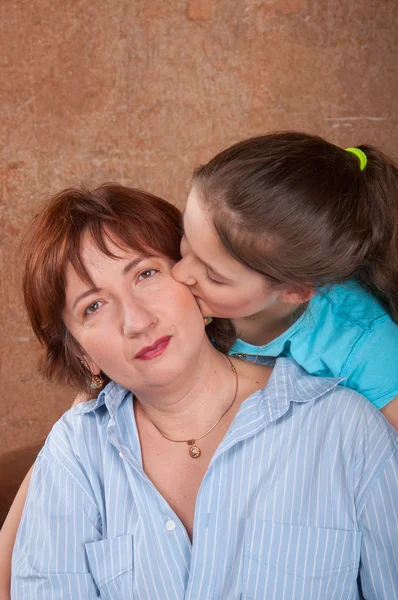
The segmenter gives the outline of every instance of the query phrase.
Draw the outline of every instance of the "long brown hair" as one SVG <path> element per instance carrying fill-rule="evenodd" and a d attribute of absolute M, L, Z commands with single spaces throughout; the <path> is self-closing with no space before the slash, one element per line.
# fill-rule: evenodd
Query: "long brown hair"
<path fill-rule="evenodd" d="M 43 348 L 39 369 L 48 378 L 59 383 L 72 385 L 78 389 L 87 391 L 90 377 L 80 360 L 83 350 L 67 329 L 62 319 L 62 313 L 65 301 L 65 267 L 70 263 L 83 280 L 91 281 L 80 256 L 82 236 L 88 231 L 97 247 L 108 256 L 113 257 L 106 242 L 108 237 L 122 248 L 129 248 L 139 252 L 153 251 L 176 261 L 180 260 L 181 214 L 176 207 L 157 197 L 139 190 L 115 184 L 104 184 L 92 190 L 84 189 L 65 189 L 48 201 L 30 224 L 24 239 L 24 260 L 23 289 L 25 302 L 33 330 Z M 219 327 L 216 320 L 207 334 L 217 338 Z M 222 333 L 219 346 L 223 348 Z M 105 384 L 109 379 L 103 374 Z"/>
<path fill-rule="evenodd" d="M 193 184 L 211 211 L 214 224 L 225 247 L 231 255 L 250 268 L 264 275 L 270 283 L 285 283 L 297 289 L 320 287 L 355 279 L 382 301 L 394 320 L 398 322 L 398 170 L 391 160 L 374 147 L 365 145 L 357 146 L 367 155 L 367 166 L 361 171 L 358 157 L 316 136 L 293 132 L 279 132 L 246 140 L 227 148 L 194 172 Z"/>

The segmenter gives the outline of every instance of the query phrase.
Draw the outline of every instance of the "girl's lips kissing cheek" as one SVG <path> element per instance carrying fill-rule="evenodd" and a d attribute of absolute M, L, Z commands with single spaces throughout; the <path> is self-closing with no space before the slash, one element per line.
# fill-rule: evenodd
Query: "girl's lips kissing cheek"
<path fill-rule="evenodd" d="M 154 342 L 152 345 L 141 348 L 137 353 L 134 358 L 141 360 L 150 360 L 159 356 L 163 354 L 167 347 L 172 336 L 163 336 Z"/>

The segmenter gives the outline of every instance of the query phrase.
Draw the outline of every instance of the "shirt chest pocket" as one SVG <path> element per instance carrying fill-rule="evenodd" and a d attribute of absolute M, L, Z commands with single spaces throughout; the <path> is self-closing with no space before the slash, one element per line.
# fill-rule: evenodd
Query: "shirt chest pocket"
<path fill-rule="evenodd" d="M 308 600 L 328 600 L 332 598 L 356 598 L 357 577 L 359 564 L 361 536 L 359 532 L 301 526 L 263 521 L 250 520 L 246 531 L 242 588 L 242 598 L 259 600 L 265 598 L 281 600 L 303 599 Z"/>
<path fill-rule="evenodd" d="M 100 599 L 113 600 L 117 598 L 133 598 L 133 535 L 124 535 L 86 544 L 85 545 L 90 571 L 97 586 L 100 593 Z"/>

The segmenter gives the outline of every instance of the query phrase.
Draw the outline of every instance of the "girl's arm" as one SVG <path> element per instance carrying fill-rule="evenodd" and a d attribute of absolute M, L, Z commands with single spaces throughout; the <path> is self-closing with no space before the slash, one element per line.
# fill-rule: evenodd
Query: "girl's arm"
<path fill-rule="evenodd" d="M 398 397 L 396 397 L 380 410 L 380 411 L 394 427 L 398 430 Z"/>
<path fill-rule="evenodd" d="M 27 494 L 33 466 L 32 466 L 23 481 L 17 493 L 6 519 L 0 532 L 0 600 L 10 600 L 11 559 L 15 540 L 22 514 Z"/>

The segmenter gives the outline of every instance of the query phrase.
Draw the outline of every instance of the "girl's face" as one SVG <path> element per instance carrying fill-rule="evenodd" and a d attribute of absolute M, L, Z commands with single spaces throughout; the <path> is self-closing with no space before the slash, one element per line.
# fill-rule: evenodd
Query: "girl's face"
<path fill-rule="evenodd" d="M 245 266 L 230 255 L 222 244 L 212 222 L 210 213 L 203 205 L 194 187 L 189 195 L 184 215 L 184 235 L 181 242 L 181 251 L 182 259 L 173 267 L 173 276 L 176 280 L 189 286 L 198 303 L 203 315 L 216 317 L 237 319 L 254 315 L 270 308 L 279 301 L 281 292 L 280 288 L 268 286 L 263 276 Z"/>
<path fill-rule="evenodd" d="M 70 264 L 66 272 L 66 295 L 63 319 L 67 328 L 84 350 L 84 358 L 94 374 L 101 370 L 121 385 L 136 392 L 160 386 L 173 385 L 185 376 L 186 371 L 192 364 L 196 364 L 198 354 L 208 340 L 204 330 L 203 318 L 189 289 L 174 279 L 170 273 L 174 263 L 169 258 L 152 253 L 141 254 L 133 250 L 122 250 L 109 241 L 108 246 L 117 259 L 106 256 L 87 235 L 83 240 L 81 257 L 94 284 L 83 281 Z"/>

